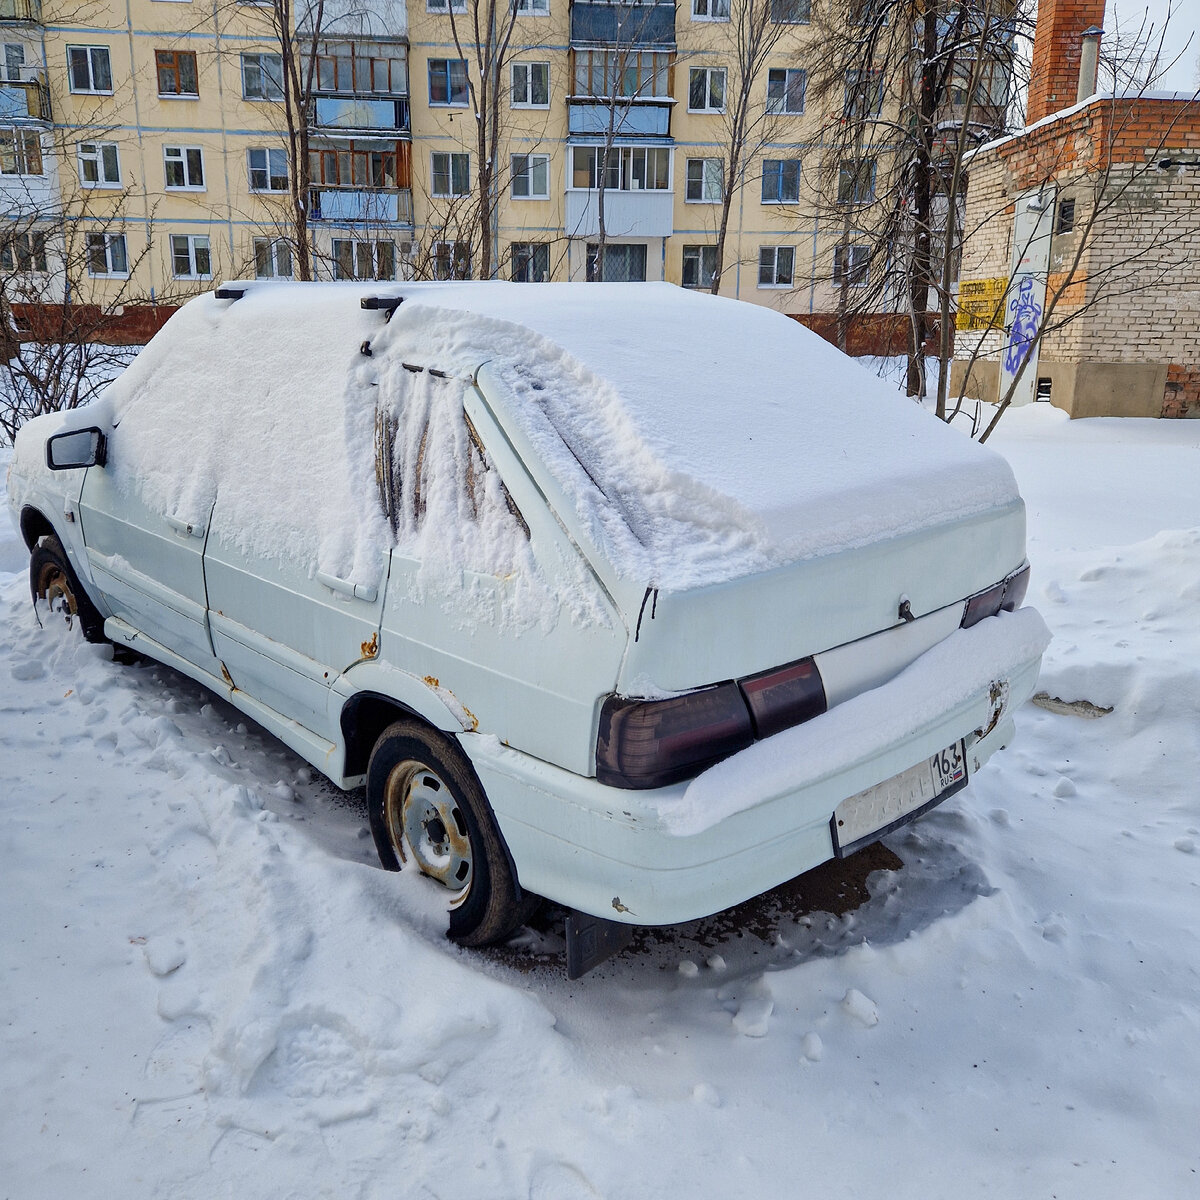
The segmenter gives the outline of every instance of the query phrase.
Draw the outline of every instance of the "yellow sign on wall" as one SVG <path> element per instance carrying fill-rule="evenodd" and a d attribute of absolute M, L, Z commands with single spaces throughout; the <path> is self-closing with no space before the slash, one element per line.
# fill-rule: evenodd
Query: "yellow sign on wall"
<path fill-rule="evenodd" d="M 958 306 L 955 322 L 956 330 L 985 331 L 989 329 L 1003 330 L 1004 326 L 1004 300 L 1008 282 L 1006 277 L 961 281 L 957 301 Z"/>

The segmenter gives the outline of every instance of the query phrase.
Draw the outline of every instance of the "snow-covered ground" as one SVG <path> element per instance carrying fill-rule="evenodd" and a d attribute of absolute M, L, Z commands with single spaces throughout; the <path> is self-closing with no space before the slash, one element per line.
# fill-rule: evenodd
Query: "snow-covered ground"
<path fill-rule="evenodd" d="M 512 1198 L 963 1196 L 1152 1200 L 1200 1195 L 1200 422 L 1069 421 L 1040 404 L 1007 414 L 991 443 L 1010 459 L 1028 503 L 1033 602 L 1055 632 L 1040 685 L 1052 696 L 1114 709 L 1095 720 L 1025 706 L 1015 744 L 943 807 L 841 870 L 820 872 L 722 918 L 652 935 L 576 984 L 566 982 L 556 955 L 560 925 L 545 915 L 518 949 L 464 953 L 445 941 L 422 884 L 376 870 L 359 797 L 338 795 L 277 743 L 188 681 L 157 665 L 121 666 L 60 628 L 39 629 L 29 602 L 24 549 L 0 518 L 0 1192 L 6 1200 L 167 1197 Z"/>

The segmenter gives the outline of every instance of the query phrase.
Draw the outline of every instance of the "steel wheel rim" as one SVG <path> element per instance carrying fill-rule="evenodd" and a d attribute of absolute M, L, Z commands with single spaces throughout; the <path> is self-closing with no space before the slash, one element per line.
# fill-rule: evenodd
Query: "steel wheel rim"
<path fill-rule="evenodd" d="M 424 763 L 409 759 L 397 764 L 389 773 L 385 786 L 384 813 L 389 840 L 402 864 L 412 863 L 419 870 L 445 887 L 450 894 L 449 908 L 456 908 L 464 902 L 469 892 L 473 876 L 472 851 L 465 818 L 454 795 L 438 774 Z"/>

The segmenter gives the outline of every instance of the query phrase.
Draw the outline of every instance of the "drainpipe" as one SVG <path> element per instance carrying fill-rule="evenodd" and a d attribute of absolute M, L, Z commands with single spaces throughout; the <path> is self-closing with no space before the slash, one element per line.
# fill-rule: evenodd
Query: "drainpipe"
<path fill-rule="evenodd" d="M 1103 33 L 1102 29 L 1094 25 L 1083 31 L 1081 38 L 1081 51 L 1079 77 L 1076 103 L 1081 103 L 1095 94 L 1098 73 L 1100 40 Z"/>

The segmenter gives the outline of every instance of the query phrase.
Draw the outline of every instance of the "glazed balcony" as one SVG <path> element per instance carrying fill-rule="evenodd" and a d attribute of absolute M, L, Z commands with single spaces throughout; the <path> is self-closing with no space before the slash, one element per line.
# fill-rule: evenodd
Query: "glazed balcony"
<path fill-rule="evenodd" d="M 622 138 L 631 137 L 665 137 L 670 135 L 671 101 L 619 100 L 615 102 L 615 110 L 608 102 L 591 98 L 570 97 L 568 130 L 571 135 L 607 136 L 611 120 L 614 136 Z"/>
<path fill-rule="evenodd" d="M 0 122 L 15 122 L 19 123 L 38 122 L 49 123 L 51 119 L 48 93 L 40 83 L 35 81 L 7 82 L 0 84 Z"/>
<path fill-rule="evenodd" d="M 40 0 L 0 0 L 0 23 L 11 22 L 19 22 L 35 24 L 42 24 L 41 5 Z"/>
<path fill-rule="evenodd" d="M 391 134 L 410 132 L 410 111 L 408 97 L 387 97 L 356 95 L 318 95 L 315 100 L 314 128 L 326 132 L 364 133 L 377 132 Z"/>
<path fill-rule="evenodd" d="M 641 4 L 613 3 L 589 3 L 576 0 L 571 7 L 571 45 L 576 46 L 604 46 L 673 48 L 675 44 L 675 5 L 665 3 Z"/>
<path fill-rule="evenodd" d="M 411 228 L 413 224 L 412 189 L 380 189 L 320 187 L 310 191 L 310 218 L 313 222 L 381 226 L 397 225 Z"/>

